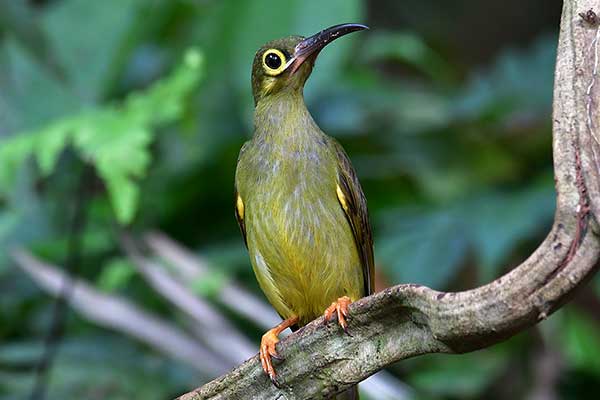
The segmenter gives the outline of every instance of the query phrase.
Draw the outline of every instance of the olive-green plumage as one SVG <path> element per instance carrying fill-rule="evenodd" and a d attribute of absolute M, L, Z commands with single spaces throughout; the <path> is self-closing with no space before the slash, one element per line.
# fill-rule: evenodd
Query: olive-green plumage
<path fill-rule="evenodd" d="M 303 37 L 294 36 L 266 43 L 256 54 L 252 71 L 252 83 L 255 102 L 254 137 L 244 145 L 240 153 L 236 173 L 236 215 L 246 242 L 253 268 L 260 286 L 275 309 L 284 318 L 298 316 L 300 327 L 319 316 L 338 297 L 349 296 L 353 301 L 371 293 L 373 285 L 373 258 L 371 232 L 365 198 L 349 159 L 340 145 L 321 131 L 306 108 L 303 97 L 303 87 L 312 70 L 318 50 L 310 54 L 297 65 L 283 69 L 287 61 L 291 62 Z M 276 57 L 282 58 L 278 72 Z"/>

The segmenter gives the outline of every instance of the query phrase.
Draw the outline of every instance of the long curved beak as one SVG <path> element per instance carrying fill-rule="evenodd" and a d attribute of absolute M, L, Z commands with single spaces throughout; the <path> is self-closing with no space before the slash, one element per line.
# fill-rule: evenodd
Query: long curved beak
<path fill-rule="evenodd" d="M 323 30 L 305 39 L 296 45 L 292 61 L 290 64 L 291 69 L 289 73 L 294 74 L 303 63 L 310 57 L 314 55 L 316 56 L 325 46 L 336 39 L 353 32 L 369 29 L 366 25 L 358 24 L 348 23 L 333 26 Z"/>

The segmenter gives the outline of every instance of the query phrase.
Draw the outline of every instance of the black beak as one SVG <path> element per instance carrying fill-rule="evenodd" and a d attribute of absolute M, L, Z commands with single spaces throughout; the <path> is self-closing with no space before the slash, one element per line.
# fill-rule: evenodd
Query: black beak
<path fill-rule="evenodd" d="M 291 66 L 291 74 L 295 73 L 298 68 L 303 64 L 306 59 L 313 55 L 317 55 L 326 45 L 338 38 L 353 32 L 368 29 L 367 25 L 347 23 L 333 26 L 319 32 L 303 40 L 296 45 Z"/>

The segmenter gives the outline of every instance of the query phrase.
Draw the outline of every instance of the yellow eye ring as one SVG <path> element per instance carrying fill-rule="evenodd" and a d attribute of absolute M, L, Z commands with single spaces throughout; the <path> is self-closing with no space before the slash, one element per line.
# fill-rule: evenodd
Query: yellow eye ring
<path fill-rule="evenodd" d="M 262 62 L 265 73 L 271 76 L 276 76 L 282 73 L 286 69 L 287 65 L 287 61 L 285 56 L 280 50 L 274 49 L 269 49 L 263 53 Z"/>

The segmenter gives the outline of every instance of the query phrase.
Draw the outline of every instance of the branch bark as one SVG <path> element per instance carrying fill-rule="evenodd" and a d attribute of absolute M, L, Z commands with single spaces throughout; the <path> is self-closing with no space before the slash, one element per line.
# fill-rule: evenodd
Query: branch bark
<path fill-rule="evenodd" d="M 546 239 L 528 259 L 509 273 L 486 285 L 472 290 L 456 293 L 439 292 L 419 285 L 399 285 L 358 301 L 351 306 L 351 336 L 345 335 L 336 324 L 324 324 L 322 317 L 281 341 L 278 350 L 285 361 L 277 366 L 279 375 L 279 388 L 273 385 L 262 371 L 256 356 L 227 374 L 179 398 L 183 400 L 216 399 L 307 399 L 327 397 L 363 380 L 384 367 L 400 360 L 428 353 L 464 353 L 493 345 L 543 320 L 568 300 L 574 291 L 591 277 L 595 271 L 600 252 L 599 230 L 596 219 L 600 214 L 600 143 L 596 125 L 600 115 L 597 102 L 600 82 L 596 82 L 598 73 L 600 32 L 597 18 L 582 18 L 578 13 L 585 13 L 597 4 L 597 0 L 564 0 L 555 77 L 553 123 L 553 144 L 557 205 L 554 224 Z"/>

